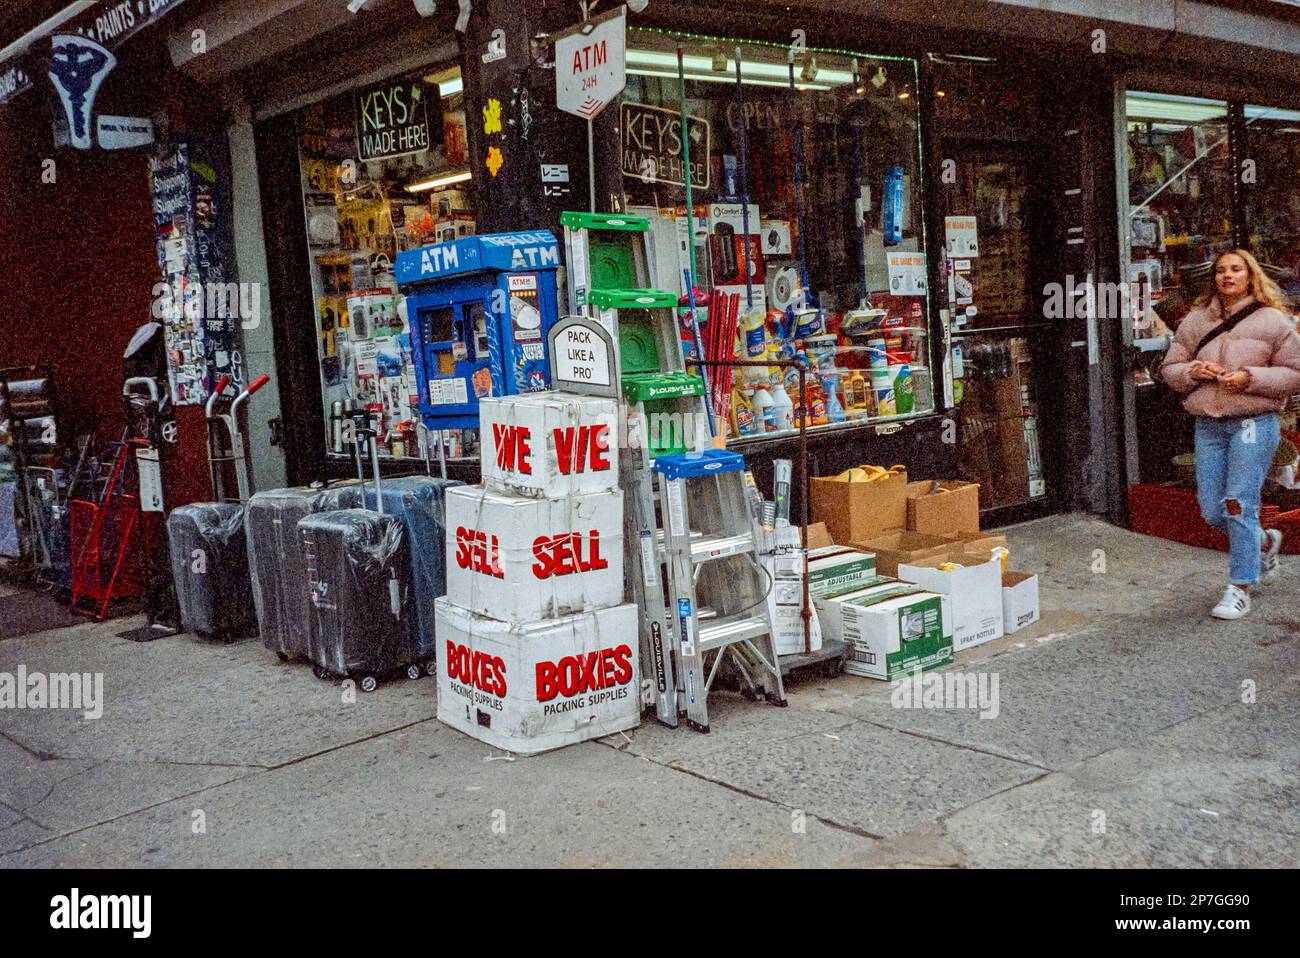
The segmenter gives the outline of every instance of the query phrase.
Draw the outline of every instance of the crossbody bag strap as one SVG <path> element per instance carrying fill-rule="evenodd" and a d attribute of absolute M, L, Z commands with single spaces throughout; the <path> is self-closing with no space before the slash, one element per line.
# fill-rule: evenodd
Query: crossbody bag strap
<path fill-rule="evenodd" d="M 1191 355 L 1194 360 L 1204 348 L 1219 336 L 1229 332 L 1250 315 L 1265 306 L 1257 301 L 1252 303 L 1233 316 L 1205 334 Z"/>

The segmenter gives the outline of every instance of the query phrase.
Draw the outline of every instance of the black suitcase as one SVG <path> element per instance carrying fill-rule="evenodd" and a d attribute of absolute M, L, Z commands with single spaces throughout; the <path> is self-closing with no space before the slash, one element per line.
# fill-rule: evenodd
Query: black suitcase
<path fill-rule="evenodd" d="M 262 644 L 282 660 L 307 658 L 310 610 L 306 570 L 296 526 L 300 520 L 316 512 L 356 507 L 362 505 L 360 484 L 350 480 L 328 488 L 295 487 L 256 493 L 249 501 L 245 520 L 252 592 Z"/>
<path fill-rule="evenodd" d="M 383 513 L 402 518 L 406 534 L 417 623 L 417 659 L 425 665 L 427 674 L 434 676 L 436 650 L 434 600 L 446 593 L 446 576 L 445 489 L 463 482 L 424 476 L 408 476 L 382 481 Z M 375 489 L 367 488 L 366 507 L 374 507 L 376 502 Z"/>
<path fill-rule="evenodd" d="M 243 525 L 245 510 L 240 503 L 223 502 L 187 505 L 173 509 L 167 520 L 171 567 L 184 628 L 206 638 L 234 639 L 251 636 L 256 626 L 249 580 L 249 569 Z"/>
<path fill-rule="evenodd" d="M 405 528 L 401 518 L 361 509 L 346 509 L 306 516 L 297 524 L 309 588 L 309 621 L 308 652 L 317 675 L 356 678 L 364 691 L 373 691 L 380 680 L 404 672 L 414 679 L 420 675 L 416 617 Z"/>

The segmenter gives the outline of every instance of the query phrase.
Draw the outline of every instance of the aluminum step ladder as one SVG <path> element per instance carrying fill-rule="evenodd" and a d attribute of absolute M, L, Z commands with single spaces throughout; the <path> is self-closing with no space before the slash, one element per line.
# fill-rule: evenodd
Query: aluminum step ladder
<path fill-rule="evenodd" d="M 703 732 L 709 731 L 707 697 L 724 659 L 730 657 L 751 698 L 763 695 L 773 704 L 786 705 L 773 625 L 767 600 L 771 581 L 759 558 L 764 534 L 751 507 L 743 457 L 727 450 L 710 449 L 699 452 L 663 455 L 655 458 L 652 469 L 659 476 L 664 499 L 662 510 L 669 567 L 670 596 L 676 613 L 682 691 L 689 728 Z"/>
<path fill-rule="evenodd" d="M 693 728 L 708 730 L 706 698 L 726 649 L 749 692 L 775 687 L 768 697 L 785 704 L 766 600 L 765 574 L 756 558 L 761 531 L 754 523 L 740 455 L 713 450 L 704 379 L 686 370 L 677 317 L 678 294 L 652 288 L 646 246 L 649 221 L 637 215 L 566 212 L 562 214 L 568 268 L 569 309 L 596 317 L 619 344 L 621 390 L 625 407 L 626 436 L 620 480 L 625 493 L 625 542 L 632 542 L 628 572 L 633 597 L 645 614 L 641 621 L 642 674 L 653 679 L 657 719 L 675 728 L 683 712 Z M 686 518 L 679 524 L 687 540 L 690 617 L 678 614 L 685 591 L 670 555 L 673 541 L 664 505 L 672 485 L 654 465 L 661 460 L 670 465 L 674 457 L 689 456 L 694 469 L 700 456 L 711 456 L 705 476 L 675 479 L 677 489 L 689 483 L 692 502 L 703 528 L 692 531 Z M 704 643 L 690 630 L 700 620 L 708 620 Z M 765 656 L 754 641 L 766 633 L 770 652 Z M 705 656 L 716 651 L 708 678 L 703 673 Z M 738 595 L 755 607 L 737 612 Z"/>

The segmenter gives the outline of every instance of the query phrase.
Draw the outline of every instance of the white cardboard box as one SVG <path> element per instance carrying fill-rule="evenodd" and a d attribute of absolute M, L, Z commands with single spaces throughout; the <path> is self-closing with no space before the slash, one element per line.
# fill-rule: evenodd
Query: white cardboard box
<path fill-rule="evenodd" d="M 801 551 L 784 551 L 762 556 L 763 566 L 772 577 L 772 587 L 768 593 L 767 602 L 776 631 L 775 642 L 778 655 L 794 654 L 820 650 L 822 646 L 822 634 L 815 608 L 809 623 L 810 649 L 805 650 L 802 610 L 804 557 Z"/>
<path fill-rule="evenodd" d="M 457 604 L 479 614 L 517 624 L 620 604 L 623 598 L 623 495 L 618 490 L 554 499 L 534 499 L 496 493 L 475 485 L 448 488 L 446 502 L 447 595 Z"/>
<path fill-rule="evenodd" d="M 1003 622 L 1000 561 L 986 554 L 963 554 L 954 560 L 963 563 L 963 567 L 948 572 L 937 567 L 951 560 L 941 556 L 918 560 L 914 564 L 899 563 L 898 578 L 949 596 L 952 604 L 952 631 L 954 652 L 979 645 L 1003 635 Z"/>
<path fill-rule="evenodd" d="M 638 608 L 632 603 L 572 616 L 515 625 L 475 615 L 442 596 L 435 605 L 438 651 L 437 719 L 495 747 L 522 754 L 535 753 L 633 728 L 640 720 L 638 633 Z"/>
<path fill-rule="evenodd" d="M 808 562 L 809 593 L 814 599 L 841 594 L 863 588 L 876 578 L 876 567 L 874 553 L 846 549 L 829 555 L 824 553 L 812 556 Z"/>
<path fill-rule="evenodd" d="M 885 580 L 860 590 L 816 602 L 825 637 L 846 642 L 849 646 L 845 670 L 851 674 L 889 680 L 917 669 L 923 670 L 951 663 L 953 656 L 950 601 L 947 596 L 894 580 Z"/>
<path fill-rule="evenodd" d="M 619 450 L 618 403 L 613 399 L 582 396 L 557 390 L 508 396 L 486 397 L 479 401 L 482 443 L 481 468 L 484 485 L 492 490 L 539 498 L 551 498 L 616 489 L 619 481 Z"/>
<path fill-rule="evenodd" d="M 1011 634 L 1039 620 L 1040 616 L 1038 579 L 1036 575 L 1022 572 L 1007 572 L 1002 575 L 1002 598 L 1004 629 L 1006 634 Z"/>

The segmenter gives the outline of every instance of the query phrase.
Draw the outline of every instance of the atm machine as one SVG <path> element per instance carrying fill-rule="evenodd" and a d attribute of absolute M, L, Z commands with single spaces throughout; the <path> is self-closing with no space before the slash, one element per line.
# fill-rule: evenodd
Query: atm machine
<path fill-rule="evenodd" d="M 429 431 L 479 427 L 479 399 L 548 389 L 547 333 L 558 317 L 556 271 L 560 263 L 557 241 L 545 230 L 469 237 L 399 253 L 394 271 L 399 289 L 404 295 L 418 389 L 420 417 Z"/>

